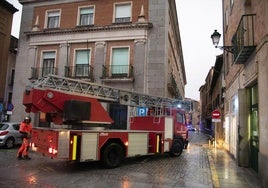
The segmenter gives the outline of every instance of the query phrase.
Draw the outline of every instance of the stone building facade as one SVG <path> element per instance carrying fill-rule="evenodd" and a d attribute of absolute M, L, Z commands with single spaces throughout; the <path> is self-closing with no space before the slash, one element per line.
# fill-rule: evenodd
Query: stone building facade
<path fill-rule="evenodd" d="M 138 92 L 167 97 L 183 99 L 185 94 L 186 77 L 184 67 L 175 0 L 161 0 L 157 1 L 151 0 L 135 1 L 113 0 L 52 0 L 18 0 L 23 6 L 15 83 L 16 91 L 13 98 L 13 102 L 16 106 L 12 119 L 17 122 L 25 116 L 24 107 L 21 103 L 25 86 L 39 78 L 48 74 L 56 74 L 62 76 L 87 80 L 102 84 Z M 121 111 L 121 116 L 126 111 L 125 107 L 110 104 L 109 109 L 112 116 L 115 109 Z M 113 117 L 123 124 L 119 117 Z"/>

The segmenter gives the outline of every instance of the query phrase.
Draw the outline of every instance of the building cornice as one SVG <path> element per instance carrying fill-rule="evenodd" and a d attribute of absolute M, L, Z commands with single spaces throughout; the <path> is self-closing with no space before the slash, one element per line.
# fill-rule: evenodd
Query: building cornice
<path fill-rule="evenodd" d="M 123 30 L 142 29 L 147 30 L 153 27 L 153 24 L 151 23 L 133 23 L 135 24 L 119 25 L 100 26 L 77 26 L 76 28 L 60 29 L 45 29 L 41 31 L 32 31 L 26 32 L 24 33 L 28 36 L 39 35 L 58 34 L 74 33 L 93 32 L 106 31 Z"/>

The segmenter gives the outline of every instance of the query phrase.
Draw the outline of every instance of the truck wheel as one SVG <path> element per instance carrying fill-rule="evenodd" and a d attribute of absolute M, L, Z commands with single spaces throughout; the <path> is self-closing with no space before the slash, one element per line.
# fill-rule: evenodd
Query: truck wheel
<path fill-rule="evenodd" d="M 180 156 L 183 150 L 184 146 L 183 141 L 181 140 L 174 140 L 174 141 L 171 147 L 170 152 L 171 156 Z"/>
<path fill-rule="evenodd" d="M 123 149 L 119 144 L 115 143 L 112 143 L 105 147 L 105 148 L 102 154 L 102 161 L 105 167 L 108 168 L 114 168 L 119 166 L 123 158 Z"/>

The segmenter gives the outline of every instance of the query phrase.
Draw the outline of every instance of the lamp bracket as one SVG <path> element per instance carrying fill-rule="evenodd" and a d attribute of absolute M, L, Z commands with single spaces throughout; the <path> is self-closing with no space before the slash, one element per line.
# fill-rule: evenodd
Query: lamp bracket
<path fill-rule="evenodd" d="M 217 48 L 221 48 L 219 49 L 224 50 L 231 53 L 234 53 L 234 47 L 232 46 L 214 46 Z"/>

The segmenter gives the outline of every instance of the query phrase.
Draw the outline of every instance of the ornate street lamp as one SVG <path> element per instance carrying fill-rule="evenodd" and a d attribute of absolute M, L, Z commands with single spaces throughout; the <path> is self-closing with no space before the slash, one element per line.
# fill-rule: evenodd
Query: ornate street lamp
<path fill-rule="evenodd" d="M 219 49 L 224 50 L 231 53 L 234 53 L 234 49 L 233 46 L 218 46 L 221 35 L 218 31 L 217 33 L 217 30 L 214 30 L 214 32 L 211 36 L 211 37 L 213 44 L 216 48 L 221 48 Z"/>

